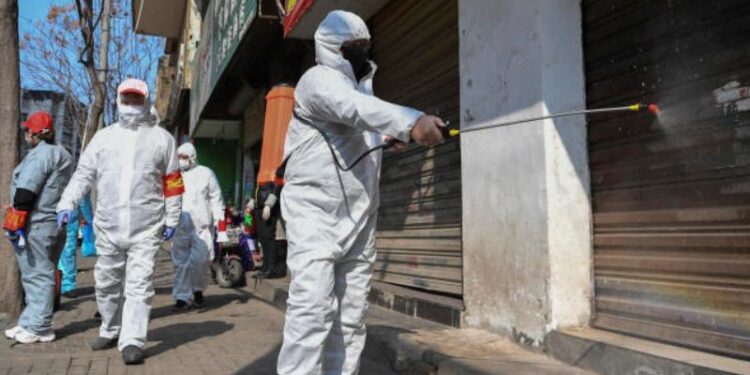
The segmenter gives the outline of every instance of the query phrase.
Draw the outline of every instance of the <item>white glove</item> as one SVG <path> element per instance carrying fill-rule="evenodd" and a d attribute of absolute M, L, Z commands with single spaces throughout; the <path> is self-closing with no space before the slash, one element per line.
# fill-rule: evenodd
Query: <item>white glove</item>
<path fill-rule="evenodd" d="M 229 238 L 226 231 L 221 231 L 223 232 L 217 232 L 217 242 L 221 243 L 225 243 L 229 242 Z"/>
<path fill-rule="evenodd" d="M 229 238 L 226 231 L 226 226 L 223 221 L 218 221 L 216 227 L 215 226 L 216 230 L 217 237 L 216 241 L 219 243 L 225 243 L 229 242 Z"/>
<path fill-rule="evenodd" d="M 271 207 L 267 205 L 263 208 L 262 215 L 262 217 L 264 221 L 268 221 L 270 219 L 271 215 Z"/>

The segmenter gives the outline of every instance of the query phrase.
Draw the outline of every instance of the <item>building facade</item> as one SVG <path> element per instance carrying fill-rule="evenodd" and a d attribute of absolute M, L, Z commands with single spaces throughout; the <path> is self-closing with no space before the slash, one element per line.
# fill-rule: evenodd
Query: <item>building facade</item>
<path fill-rule="evenodd" d="M 80 117 L 85 113 L 83 104 L 80 103 L 62 93 L 46 90 L 40 90 L 22 89 L 20 105 L 21 105 L 21 118 L 24 122 L 30 114 L 36 111 L 46 111 L 50 113 L 54 121 L 55 129 L 55 143 L 64 147 L 71 155 L 77 161 L 80 150 L 80 142 L 81 124 L 85 123 L 85 118 Z M 23 132 L 19 131 L 20 156 L 24 155 L 29 148 L 23 140 Z"/>
<path fill-rule="evenodd" d="M 602 329 L 730 356 L 750 357 L 750 263 L 748 197 L 747 127 L 750 123 L 750 44 L 745 36 L 750 20 L 748 2 L 730 1 L 501 0 L 389 1 L 288 0 L 282 10 L 275 1 L 215 0 L 198 4 L 182 0 L 192 17 L 171 50 L 186 70 L 191 66 L 192 86 L 178 85 L 181 90 L 166 116 L 180 133 L 224 148 L 223 160 L 234 168 L 233 184 L 236 201 L 251 187 L 260 153 L 265 95 L 275 84 L 293 84 L 314 61 L 312 38 L 316 26 L 333 7 L 353 11 L 368 21 L 372 35 L 372 55 L 379 67 L 374 87 L 379 97 L 439 115 L 462 131 L 573 110 L 654 102 L 662 107 L 659 117 L 646 113 L 565 117 L 472 131 L 431 150 L 413 146 L 401 153 L 384 155 L 377 261 L 371 302 L 408 314 L 454 326 L 479 328 L 501 333 L 529 346 L 543 346 L 552 332 L 573 329 Z"/>

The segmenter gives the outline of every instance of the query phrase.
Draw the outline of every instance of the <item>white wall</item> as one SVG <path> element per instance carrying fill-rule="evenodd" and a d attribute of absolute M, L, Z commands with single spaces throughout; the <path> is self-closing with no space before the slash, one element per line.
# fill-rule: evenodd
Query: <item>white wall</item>
<path fill-rule="evenodd" d="M 514 125 L 462 135 L 463 222 L 465 325 L 486 328 L 513 336 L 519 341 L 534 345 L 541 343 L 550 329 L 588 324 L 591 308 L 592 282 L 591 226 L 585 119 L 578 117 Z M 462 128 L 466 129 L 504 121 L 582 108 L 585 104 L 582 53 L 580 2 L 576 0 L 459 0 L 459 17 Z"/>

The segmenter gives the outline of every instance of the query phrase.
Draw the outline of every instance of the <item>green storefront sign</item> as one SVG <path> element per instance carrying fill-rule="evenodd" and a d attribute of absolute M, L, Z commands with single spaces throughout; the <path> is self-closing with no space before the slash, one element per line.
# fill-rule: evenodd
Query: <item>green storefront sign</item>
<path fill-rule="evenodd" d="M 218 81 L 257 14 L 257 0 L 212 0 L 207 10 L 201 30 L 201 38 L 197 53 L 193 62 L 193 80 L 190 103 L 190 133 L 192 134 L 202 112 Z"/>

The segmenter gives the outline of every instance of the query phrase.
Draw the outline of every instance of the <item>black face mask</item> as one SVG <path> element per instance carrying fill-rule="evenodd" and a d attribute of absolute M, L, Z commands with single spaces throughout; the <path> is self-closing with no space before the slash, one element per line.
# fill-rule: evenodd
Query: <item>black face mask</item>
<path fill-rule="evenodd" d="M 369 62 L 369 50 L 359 46 L 342 46 L 341 49 L 344 59 L 350 62 L 357 81 L 359 81 L 371 71 L 372 67 Z"/>

